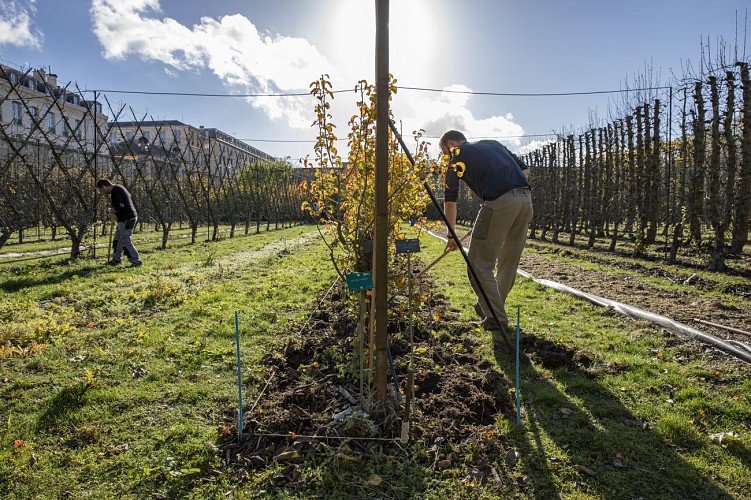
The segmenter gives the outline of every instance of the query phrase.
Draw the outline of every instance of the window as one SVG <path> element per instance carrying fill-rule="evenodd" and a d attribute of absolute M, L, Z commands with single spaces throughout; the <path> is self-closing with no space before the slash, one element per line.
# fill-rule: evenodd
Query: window
<path fill-rule="evenodd" d="M 160 143 L 165 143 L 167 139 L 165 131 L 160 130 L 159 133 L 158 131 Z"/>
<path fill-rule="evenodd" d="M 38 107 L 34 106 L 32 106 L 29 108 L 32 125 L 32 127 L 34 127 L 38 126 L 39 112 Z"/>
<path fill-rule="evenodd" d="M 111 132 L 110 137 L 110 143 L 112 144 L 116 144 L 118 141 L 118 136 L 117 132 Z"/>
<path fill-rule="evenodd" d="M 51 112 L 49 112 L 47 116 L 47 124 L 48 132 L 53 134 L 56 133 L 55 117 L 55 113 Z"/>
<path fill-rule="evenodd" d="M 18 83 L 18 75 L 15 73 L 11 73 L 10 76 L 10 82 L 15 85 L 16 84 Z"/>
<path fill-rule="evenodd" d="M 80 119 L 76 119 L 75 122 L 75 128 L 73 129 L 73 133 L 77 138 L 81 139 L 83 136 L 83 128 Z"/>
<path fill-rule="evenodd" d="M 150 143 L 151 141 L 151 132 L 149 131 L 144 131 L 142 136 Z"/>
<path fill-rule="evenodd" d="M 180 130 L 178 130 L 174 132 L 175 139 L 175 143 L 179 144 L 181 141 L 181 135 L 182 135 Z"/>
<path fill-rule="evenodd" d="M 13 123 L 19 125 L 23 125 L 22 116 L 21 103 L 14 100 L 13 105 Z"/>
<path fill-rule="evenodd" d="M 132 141 L 132 140 L 134 136 L 134 132 L 132 131 L 127 131 L 126 134 L 126 139 L 128 142 Z"/>

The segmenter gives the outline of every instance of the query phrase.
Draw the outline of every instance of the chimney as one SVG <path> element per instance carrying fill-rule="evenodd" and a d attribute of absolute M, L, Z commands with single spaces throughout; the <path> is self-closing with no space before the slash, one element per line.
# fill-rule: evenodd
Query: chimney
<path fill-rule="evenodd" d="M 46 80 L 46 74 L 44 69 L 42 68 L 38 68 L 37 71 L 37 73 L 39 77 L 41 82 L 45 82 Z"/>
<path fill-rule="evenodd" d="M 50 88 L 53 89 L 57 88 L 57 75 L 51 73 L 47 75 L 47 82 Z"/>

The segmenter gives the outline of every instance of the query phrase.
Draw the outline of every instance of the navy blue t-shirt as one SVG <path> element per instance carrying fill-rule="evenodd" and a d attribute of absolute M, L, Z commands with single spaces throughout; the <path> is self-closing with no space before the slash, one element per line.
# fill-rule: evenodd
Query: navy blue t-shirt
<path fill-rule="evenodd" d="M 521 170 L 528 168 L 520 159 L 499 142 L 494 140 L 482 140 L 474 143 L 467 142 L 457 147 L 452 148 L 450 164 L 445 176 L 445 201 L 454 202 L 458 200 L 459 179 L 463 180 L 472 191 L 483 200 L 495 199 L 510 190 L 516 188 L 529 187 L 529 183 Z"/>

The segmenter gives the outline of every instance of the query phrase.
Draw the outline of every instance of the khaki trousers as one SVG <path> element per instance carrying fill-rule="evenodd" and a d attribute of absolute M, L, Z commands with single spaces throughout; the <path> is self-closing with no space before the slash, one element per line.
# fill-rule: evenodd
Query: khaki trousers
<path fill-rule="evenodd" d="M 481 207 L 474 225 L 468 255 L 480 282 L 489 299 L 490 304 L 503 326 L 508 326 L 508 317 L 505 310 L 506 298 L 513 287 L 520 258 L 526 242 L 528 227 L 533 215 L 531 191 L 527 189 L 514 189 L 495 199 L 485 201 Z M 493 316 L 468 268 L 469 279 L 487 320 L 493 322 Z"/>

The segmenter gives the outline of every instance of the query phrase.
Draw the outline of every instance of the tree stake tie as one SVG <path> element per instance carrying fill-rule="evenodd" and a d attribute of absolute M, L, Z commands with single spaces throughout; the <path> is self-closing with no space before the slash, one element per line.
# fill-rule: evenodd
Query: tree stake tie
<path fill-rule="evenodd" d="M 516 337 L 515 369 L 516 379 L 515 396 L 516 412 L 517 426 L 521 427 L 520 404 L 520 338 L 521 334 L 520 323 L 520 310 L 521 306 L 517 306 L 517 314 Z"/>
<path fill-rule="evenodd" d="M 243 436 L 243 418 L 242 387 L 242 379 L 241 364 L 240 351 L 239 328 L 239 323 L 238 312 L 235 310 L 235 338 L 236 342 L 237 364 L 238 390 L 239 401 L 238 412 L 238 419 L 239 441 L 242 442 Z"/>

